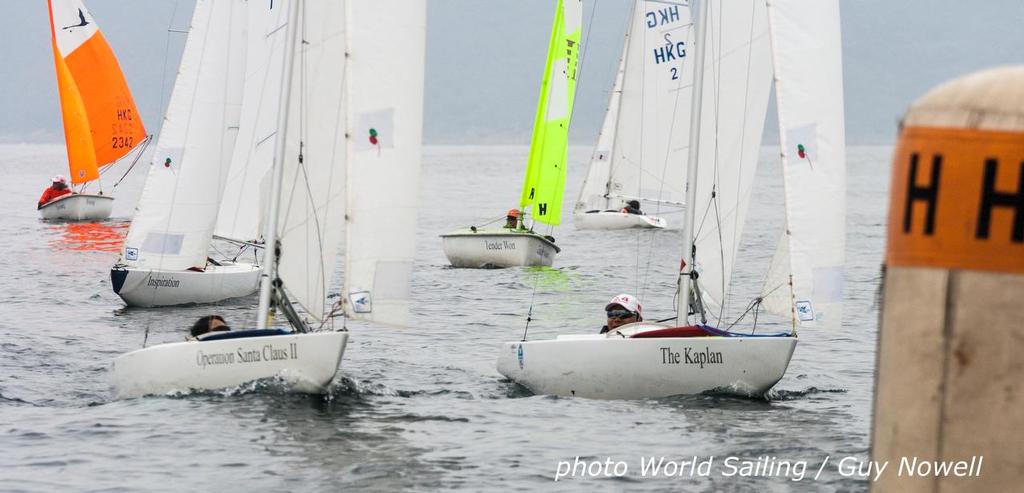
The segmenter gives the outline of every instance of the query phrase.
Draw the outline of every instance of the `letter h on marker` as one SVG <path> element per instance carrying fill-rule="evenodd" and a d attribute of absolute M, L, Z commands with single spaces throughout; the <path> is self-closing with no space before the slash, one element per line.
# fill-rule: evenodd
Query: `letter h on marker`
<path fill-rule="evenodd" d="M 942 154 L 934 154 L 932 162 L 930 184 L 926 186 L 917 186 L 916 181 L 919 157 L 918 152 L 910 155 L 910 164 L 907 191 L 907 197 L 904 210 L 903 232 L 908 234 L 911 230 L 913 206 L 915 202 L 921 200 L 926 202 L 927 210 L 924 233 L 931 236 L 934 231 L 935 216 L 942 159 Z"/>
<path fill-rule="evenodd" d="M 988 158 L 985 163 L 984 180 L 976 230 L 976 239 L 986 239 L 990 236 L 991 215 L 993 207 L 1006 207 L 1014 209 L 1012 236 L 1011 241 L 1015 243 L 1024 243 L 1024 162 L 1020 163 L 1017 191 L 1008 193 L 995 191 L 995 185 L 998 165 L 998 161 L 993 158 Z"/>

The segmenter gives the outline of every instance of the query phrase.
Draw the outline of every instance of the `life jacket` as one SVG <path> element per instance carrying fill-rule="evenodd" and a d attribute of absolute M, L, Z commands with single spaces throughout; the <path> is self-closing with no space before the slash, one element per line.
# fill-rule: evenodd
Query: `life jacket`
<path fill-rule="evenodd" d="M 43 193 L 39 200 L 38 205 L 41 206 L 57 198 L 71 193 L 71 189 L 66 187 L 58 190 L 51 186 L 46 189 Z"/>

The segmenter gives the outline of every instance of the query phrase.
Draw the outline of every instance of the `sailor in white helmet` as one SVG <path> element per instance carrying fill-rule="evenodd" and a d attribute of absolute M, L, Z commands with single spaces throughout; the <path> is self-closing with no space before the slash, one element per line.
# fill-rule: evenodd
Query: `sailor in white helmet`
<path fill-rule="evenodd" d="M 627 324 L 634 323 L 642 321 L 642 308 L 636 297 L 628 294 L 619 294 L 610 300 L 605 309 L 607 316 L 607 325 L 603 326 L 601 330 L 602 334 Z"/>

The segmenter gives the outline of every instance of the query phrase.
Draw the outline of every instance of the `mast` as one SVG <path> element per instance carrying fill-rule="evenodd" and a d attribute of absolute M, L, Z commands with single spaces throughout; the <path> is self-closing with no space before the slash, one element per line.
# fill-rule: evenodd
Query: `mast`
<path fill-rule="evenodd" d="M 302 0 L 292 0 L 289 5 L 288 20 L 288 32 L 284 57 L 284 69 L 282 74 L 281 97 L 282 106 L 278 115 L 277 133 L 275 137 L 275 156 L 271 172 L 272 177 L 269 210 L 264 237 L 267 248 L 261 277 L 259 306 L 257 316 L 257 329 L 265 329 L 269 321 L 269 312 L 274 279 L 277 280 L 277 257 L 280 252 L 277 235 L 277 225 L 283 174 L 283 163 L 286 156 L 287 134 L 285 130 L 289 117 L 292 81 L 294 69 L 293 59 L 298 37 L 299 26 L 297 26 L 299 7 Z"/>
<path fill-rule="evenodd" d="M 703 83 L 704 75 L 705 35 L 707 16 L 707 9 L 703 1 L 691 0 L 691 11 L 696 10 L 698 18 L 695 27 L 696 52 L 694 61 L 689 146 L 687 165 L 686 198 L 686 213 L 683 232 L 684 258 L 687 262 L 688 272 L 681 272 L 678 280 L 677 303 L 677 325 L 681 317 L 683 324 L 688 323 L 689 304 L 691 287 L 691 276 L 695 274 L 695 262 L 694 227 L 699 150 Z"/>
<path fill-rule="evenodd" d="M 637 10 L 641 0 L 635 0 L 632 14 L 628 24 L 619 66 L 610 100 L 615 102 L 615 110 L 616 120 L 619 118 L 622 102 L 621 94 L 623 90 L 624 76 L 629 45 Z M 604 209 L 610 209 L 612 188 L 611 187 L 615 161 L 614 159 L 615 141 L 613 140 L 611 147 L 608 150 L 608 173 L 605 185 L 605 205 Z M 616 121 L 612 127 L 613 139 L 617 137 L 618 122 Z M 610 103 L 608 111 L 612 111 Z"/>
<path fill-rule="evenodd" d="M 344 26 L 345 32 L 344 81 L 344 91 L 342 97 L 345 114 L 345 160 L 344 173 L 345 177 L 344 192 L 345 232 L 343 278 L 341 298 L 343 322 L 343 327 L 347 326 L 346 321 L 353 313 L 351 296 L 352 288 L 351 284 L 352 260 L 352 237 L 349 226 L 351 222 L 352 186 L 351 172 L 353 160 L 354 129 L 353 124 L 353 111 L 350 99 L 353 78 L 352 67 L 352 56 L 350 52 L 352 45 L 352 32 L 351 27 L 352 3 L 346 0 Z"/>

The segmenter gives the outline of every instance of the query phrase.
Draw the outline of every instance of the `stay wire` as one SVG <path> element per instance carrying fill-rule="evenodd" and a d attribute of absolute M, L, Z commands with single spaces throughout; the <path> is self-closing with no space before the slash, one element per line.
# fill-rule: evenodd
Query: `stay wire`
<path fill-rule="evenodd" d="M 164 64 L 161 79 L 161 86 L 159 104 L 159 110 L 161 115 L 166 115 L 165 101 L 166 87 L 166 82 L 168 69 L 171 34 L 182 32 L 179 30 L 172 29 L 178 8 L 180 2 L 176 1 L 175 2 L 168 25 L 165 46 Z M 148 311 L 146 321 L 144 335 L 143 348 L 148 342 L 148 337 L 152 321 L 153 311 Z M 162 267 L 163 259 L 162 257 L 157 267 L 157 271 Z M 187 30 L 183 31 L 187 33 L 191 31 L 192 27 L 190 22 Z M 155 301 L 156 290 L 154 290 L 151 301 Z M 171 202 L 174 203 L 176 194 L 172 194 Z M 168 234 L 165 228 L 164 235 Z"/>
<path fill-rule="evenodd" d="M 153 137 L 152 133 L 146 137 L 138 148 L 139 149 L 137 153 L 129 166 L 122 176 L 117 180 L 111 188 L 113 191 L 129 174 L 145 152 Z"/>

